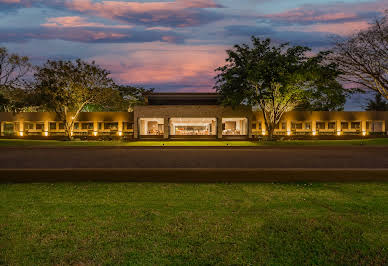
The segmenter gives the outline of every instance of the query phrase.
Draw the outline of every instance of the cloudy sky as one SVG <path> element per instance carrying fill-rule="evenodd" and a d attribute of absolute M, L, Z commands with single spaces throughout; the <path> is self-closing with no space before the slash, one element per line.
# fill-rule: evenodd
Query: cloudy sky
<path fill-rule="evenodd" d="M 248 42 L 251 35 L 269 37 L 278 42 L 289 41 L 294 44 L 306 45 L 316 50 L 328 48 L 334 39 L 348 36 L 357 31 L 367 28 L 369 23 L 383 14 L 388 7 L 388 0 L 218 0 L 140 0 L 136 1 L 66 0 L 0 0 L 0 46 L 4 46 L 13 52 L 29 56 L 35 64 L 40 64 L 49 59 L 72 59 L 81 58 L 88 61 L 94 60 L 99 64 L 110 70 L 115 80 L 121 83 L 156 88 L 160 91 L 211 91 L 214 84 L 215 68 L 223 64 L 226 56 L 225 50 L 237 43 Z M 359 97 L 353 97 L 346 109 L 358 109 L 363 102 Z"/>

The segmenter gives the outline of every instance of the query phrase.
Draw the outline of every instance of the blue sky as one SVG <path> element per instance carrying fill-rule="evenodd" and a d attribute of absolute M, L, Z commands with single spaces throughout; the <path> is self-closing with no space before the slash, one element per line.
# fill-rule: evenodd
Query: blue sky
<path fill-rule="evenodd" d="M 334 38 L 345 38 L 358 31 L 367 28 L 370 22 L 382 15 L 388 7 L 388 0 L 345 0 L 341 1 L 325 0 L 226 0 L 114 1 L 74 0 L 0 0 L 0 46 L 4 46 L 13 52 L 29 56 L 34 64 L 40 64 L 49 59 L 72 59 L 81 58 L 89 61 L 93 60 L 111 71 L 113 78 L 120 83 L 156 88 L 160 91 L 211 91 L 214 84 L 215 68 L 223 64 L 226 56 L 225 50 L 237 43 L 248 42 L 251 35 L 271 38 L 277 42 L 289 41 L 294 44 L 308 45 L 315 51 L 330 48 Z M 354 96 L 347 105 L 348 110 L 360 109 L 365 97 Z"/>

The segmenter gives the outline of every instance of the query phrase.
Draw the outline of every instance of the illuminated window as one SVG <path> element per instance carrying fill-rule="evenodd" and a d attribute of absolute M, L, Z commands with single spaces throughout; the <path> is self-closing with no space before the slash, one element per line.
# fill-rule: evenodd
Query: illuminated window
<path fill-rule="evenodd" d="M 351 129 L 360 129 L 361 125 L 361 123 L 359 122 L 351 122 Z"/>
<path fill-rule="evenodd" d="M 262 123 L 260 120 L 258 123 L 258 129 L 261 130 L 262 130 Z"/>
<path fill-rule="evenodd" d="M 247 119 L 245 118 L 223 118 L 222 121 L 223 129 L 222 134 L 225 135 L 247 135 Z"/>
<path fill-rule="evenodd" d="M 318 122 L 316 123 L 316 127 L 319 131 L 319 129 L 325 129 L 326 127 L 325 126 L 325 122 Z"/>
<path fill-rule="evenodd" d="M 307 130 L 311 130 L 311 122 L 307 122 L 306 124 L 305 122 L 305 129 Z"/>
<path fill-rule="evenodd" d="M 75 125 L 73 126 L 74 130 L 78 130 L 79 128 L 79 123 L 78 122 L 73 124 Z"/>
<path fill-rule="evenodd" d="M 347 122 L 341 122 L 341 129 L 349 129 L 349 123 Z"/>
<path fill-rule="evenodd" d="M 282 122 L 281 125 L 282 125 L 282 129 L 285 130 L 287 129 L 286 122 Z"/>
<path fill-rule="evenodd" d="M 82 123 L 81 126 L 82 124 L 82 129 L 85 130 L 92 130 L 94 127 L 93 123 L 89 123 L 91 122 L 87 123 Z"/>
<path fill-rule="evenodd" d="M 59 130 L 64 130 L 65 128 L 65 124 L 63 123 L 59 123 Z"/>
<path fill-rule="evenodd" d="M 252 129 L 255 130 L 256 130 L 257 126 L 257 124 L 258 123 L 254 122 L 252 124 Z"/>
<path fill-rule="evenodd" d="M 164 119 L 162 118 L 141 118 L 139 121 L 140 136 L 141 135 L 163 135 L 164 133 Z"/>
<path fill-rule="evenodd" d="M 216 135 L 217 127 L 217 118 L 170 118 L 170 134 L 173 135 Z M 231 126 L 235 123 L 229 123 L 227 127 L 225 124 L 225 130 Z M 236 121 L 229 121 L 232 122 L 236 122 L 236 131 L 238 126 Z"/>
<path fill-rule="evenodd" d="M 44 128 L 44 123 L 37 123 L 36 126 L 36 130 L 43 130 Z"/>
<path fill-rule="evenodd" d="M 27 122 L 25 123 L 24 124 L 24 130 L 33 130 L 34 128 L 34 124 L 32 123 Z"/>
<path fill-rule="evenodd" d="M 336 122 L 329 122 L 328 125 L 328 129 L 335 129 L 336 127 Z"/>
<path fill-rule="evenodd" d="M 56 130 L 57 129 L 57 125 L 56 122 L 50 122 L 49 125 L 49 129 L 52 130 Z"/>
<path fill-rule="evenodd" d="M 301 122 L 292 122 L 291 125 L 291 129 L 295 130 L 298 129 L 299 129 L 299 130 L 303 128 L 303 123 Z"/>
<path fill-rule="evenodd" d="M 108 129 L 112 131 L 118 130 L 118 122 L 105 122 L 104 125 L 104 129 Z"/>

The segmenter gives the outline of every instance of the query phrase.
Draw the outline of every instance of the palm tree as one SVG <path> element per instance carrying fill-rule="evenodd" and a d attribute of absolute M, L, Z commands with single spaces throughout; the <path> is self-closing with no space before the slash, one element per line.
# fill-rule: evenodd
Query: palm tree
<path fill-rule="evenodd" d="M 369 101 L 366 107 L 366 110 L 371 111 L 388 111 L 388 103 L 383 99 L 381 94 L 377 93 L 375 95 L 375 99 L 373 100 L 369 100 Z"/>

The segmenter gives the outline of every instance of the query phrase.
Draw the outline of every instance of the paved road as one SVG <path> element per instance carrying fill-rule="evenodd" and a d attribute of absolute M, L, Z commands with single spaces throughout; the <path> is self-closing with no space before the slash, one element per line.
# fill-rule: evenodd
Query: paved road
<path fill-rule="evenodd" d="M 162 148 L 143 149 L 139 148 L 109 148 L 105 147 L 69 148 L 54 147 L 56 148 L 0 148 L 0 168 L 121 168 L 388 168 L 388 147 L 302 147 L 258 148 L 234 149 L 230 148 L 224 149 L 211 148 L 201 149 L 179 148 L 180 149 Z"/>

